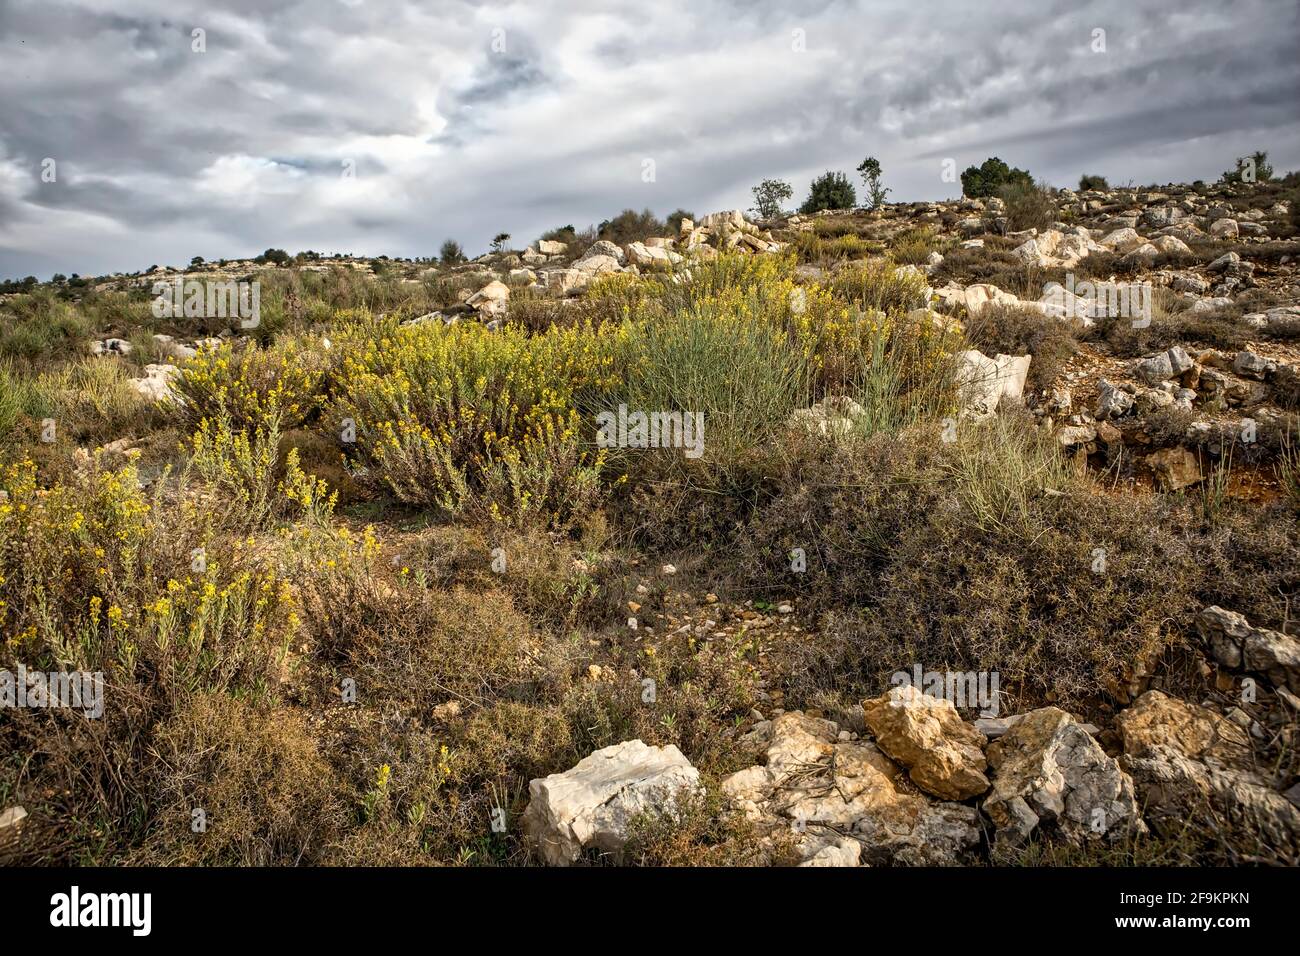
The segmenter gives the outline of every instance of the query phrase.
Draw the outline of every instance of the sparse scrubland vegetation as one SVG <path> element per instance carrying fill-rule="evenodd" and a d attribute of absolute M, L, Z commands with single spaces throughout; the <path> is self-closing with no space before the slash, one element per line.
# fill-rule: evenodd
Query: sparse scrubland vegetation
<path fill-rule="evenodd" d="M 1140 819 L 1115 839 L 1043 824 L 1021 844 L 1002 839 L 996 789 L 934 799 L 900 776 L 897 799 L 990 819 L 971 842 L 937 860 L 1028 864 L 1296 862 L 1299 834 L 1276 801 L 1300 771 L 1285 663 L 1259 673 L 1258 699 L 1241 698 L 1238 672 L 1207 649 L 1198 615 L 1215 604 L 1294 645 L 1300 584 L 1300 467 L 1294 312 L 1297 244 L 1281 204 L 1296 202 L 1295 176 L 1271 183 L 1118 191 L 1085 175 L 1096 205 L 992 159 L 963 173 L 964 201 L 887 205 L 878 164 L 863 168 L 875 211 L 851 213 L 855 189 L 841 173 L 819 178 L 798 217 L 780 211 L 789 186 L 770 180 L 755 195 L 770 232 L 729 221 L 703 232 L 630 210 L 584 234 L 564 225 L 521 256 L 505 247 L 471 261 L 448 239 L 435 265 L 395 261 L 379 269 L 268 252 L 235 275 L 261 282 L 260 322 L 154 317 L 147 277 L 12 287 L 0 314 L 0 667 L 104 673 L 102 718 L 45 708 L 0 712 L 0 807 L 25 807 L 22 837 L 0 845 L 9 859 L 46 864 L 527 864 L 543 859 L 521 825 L 531 784 L 625 740 L 679 748 L 703 784 L 667 815 L 636 817 L 619 860 L 648 865 L 797 864 L 797 836 L 737 807 L 720 781 L 755 765 L 782 720 L 836 721 L 839 767 L 870 738 L 861 703 L 886 692 L 896 671 L 996 672 L 1003 717 L 1055 706 L 1094 726 L 1097 765 L 1135 775 Z M 1126 714 L 1150 691 L 1213 710 L 1244 741 L 1235 757 L 1267 793 L 1239 815 L 1213 787 L 1193 793 L 1175 818 L 1153 806 Z M 1201 229 L 1166 261 L 1131 264 L 1132 247 L 1096 248 L 1070 265 L 1026 258 L 1022 244 L 1073 221 L 1101 241 L 1126 214 L 1154 237 L 1148 212 L 1178 203 L 1199 223 L 1206 207 L 1271 210 L 1259 240 Z M 1160 275 L 1149 325 L 1108 317 L 1085 326 L 1045 315 L 1035 301 L 1068 271 L 1075 280 Z M 596 416 L 620 408 L 703 416 L 703 450 L 601 446 Z M 962 355 L 1029 356 L 1023 399 L 973 413 Z M 1197 358 L 1164 388 L 1138 375 L 1124 414 L 1098 413 L 1102 379 L 1128 382 L 1131 362 L 1179 347 Z M 1190 449 L 1177 474 L 1217 464 L 1222 481 L 1165 481 L 1153 454 Z M 1252 281 L 1212 291 L 1228 274 L 1205 267 L 1229 252 L 1255 264 Z M 159 362 L 179 367 L 160 402 L 134 385 Z M 975 302 L 968 286 L 994 284 L 1013 301 Z M 880 862 L 936 862 L 913 846 Z M 1259 439 L 1240 440 L 1242 416 L 1258 421 Z M 126 341 L 92 356 L 89 342 Z"/>

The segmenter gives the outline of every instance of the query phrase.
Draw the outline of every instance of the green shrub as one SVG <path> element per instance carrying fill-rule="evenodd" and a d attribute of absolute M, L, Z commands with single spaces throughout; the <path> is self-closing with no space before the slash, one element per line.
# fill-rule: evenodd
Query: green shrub
<path fill-rule="evenodd" d="M 606 220 L 599 225 L 596 238 L 611 241 L 620 245 L 650 237 L 667 235 L 670 231 L 669 226 L 655 216 L 651 210 L 645 209 L 639 213 L 631 209 L 626 209 L 610 220 Z M 678 230 L 672 229 L 673 234 Z"/>
<path fill-rule="evenodd" d="M 658 320 L 636 323 L 629 329 L 628 350 L 630 358 L 625 401 L 630 410 L 676 412 L 704 416 L 702 468 L 726 474 L 747 450 L 764 443 L 793 409 L 808 401 L 810 373 L 806 359 L 795 347 L 781 323 L 779 310 L 789 311 L 789 302 L 774 302 L 756 289 L 732 289 L 696 299 L 690 307 Z M 650 456 L 677 463 L 671 470 L 690 467 L 679 448 L 658 453 L 632 452 L 617 457 Z"/>
<path fill-rule="evenodd" d="M 1078 344 L 1068 323 L 1044 315 L 1036 310 L 1014 306 L 988 306 L 966 322 L 966 332 L 971 346 L 990 356 L 1000 353 L 1011 355 L 1031 354 L 1032 358 L 1025 387 L 1031 391 L 1047 389 L 1056 381 L 1068 361 L 1078 350 Z"/>
<path fill-rule="evenodd" d="M 923 271 L 897 268 L 887 261 L 871 260 L 838 270 L 831 276 L 830 287 L 836 296 L 862 310 L 886 313 L 905 312 L 928 305 L 925 296 L 927 282 Z"/>
<path fill-rule="evenodd" d="M 851 209 L 856 205 L 856 191 L 845 173 L 828 171 L 812 181 L 808 197 L 800 208 L 800 213 L 809 214 L 824 210 Z"/>
<path fill-rule="evenodd" d="M 1045 229 L 1051 226 L 1057 217 L 1058 207 L 1046 183 L 1035 184 L 1029 181 L 1016 179 L 999 187 L 996 194 L 1005 201 L 1008 227 L 1013 232 L 1032 228 Z"/>
<path fill-rule="evenodd" d="M 8 314 L 0 323 L 0 359 L 18 359 L 30 364 L 42 364 L 76 355 L 86 355 L 92 331 L 85 316 L 68 303 L 58 298 L 53 290 L 41 287 L 29 294 L 20 295 L 4 304 Z"/>
<path fill-rule="evenodd" d="M 933 230 L 927 226 L 918 226 L 906 230 L 893 239 L 890 246 L 890 256 L 897 263 L 907 265 L 925 265 L 931 253 L 937 251 L 937 241 Z"/>
<path fill-rule="evenodd" d="M 989 157 L 980 167 L 970 166 L 961 175 L 964 196 L 972 198 L 985 198 L 997 195 L 1000 189 L 1008 184 L 1019 183 L 1025 186 L 1033 186 L 1033 180 L 1029 173 L 1025 170 L 1010 167 L 997 157 Z"/>

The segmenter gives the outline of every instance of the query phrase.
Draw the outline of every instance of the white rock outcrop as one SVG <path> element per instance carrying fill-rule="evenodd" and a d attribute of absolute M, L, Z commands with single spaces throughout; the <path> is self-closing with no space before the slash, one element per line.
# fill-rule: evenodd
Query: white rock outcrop
<path fill-rule="evenodd" d="M 1002 400 L 1017 400 L 1022 397 L 1031 360 L 1031 355 L 1015 356 L 999 354 L 993 359 L 974 349 L 958 353 L 957 381 L 963 417 L 981 420 L 993 416 Z"/>
<path fill-rule="evenodd" d="M 585 757 L 569 771 L 530 781 L 530 802 L 523 816 L 524 833 L 548 865 L 569 865 L 576 861 L 584 849 L 592 848 L 618 856 L 627 842 L 631 820 L 640 814 L 675 814 L 678 797 L 700 790 L 699 773 L 675 746 L 653 747 L 635 739 L 601 749 Z"/>

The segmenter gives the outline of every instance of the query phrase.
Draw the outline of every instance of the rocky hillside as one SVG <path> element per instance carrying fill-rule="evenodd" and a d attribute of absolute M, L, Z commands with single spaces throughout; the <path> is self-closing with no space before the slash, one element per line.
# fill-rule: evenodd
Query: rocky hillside
<path fill-rule="evenodd" d="M 0 854 L 31 863 L 860 865 L 1300 862 L 1300 622 L 1300 244 L 1295 177 L 1269 182 L 1053 192 L 1026 202 L 966 199 L 755 220 L 728 210 L 629 242 L 546 239 L 465 262 L 306 257 L 280 264 L 245 260 L 41 285 L 0 297 L 0 674 L 100 674 L 102 713 L 0 685 Z M 256 313 L 213 312 L 212 289 L 257 283 Z M 172 288 L 196 306 L 158 309 Z"/>

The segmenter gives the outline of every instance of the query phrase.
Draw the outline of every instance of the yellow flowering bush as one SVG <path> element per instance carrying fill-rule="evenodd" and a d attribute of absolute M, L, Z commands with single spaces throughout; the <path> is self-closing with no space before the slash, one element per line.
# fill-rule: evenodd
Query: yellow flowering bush
<path fill-rule="evenodd" d="M 610 390 L 618 381 L 622 331 L 583 323 L 569 328 L 552 327 L 534 336 L 509 326 L 494 333 L 476 324 L 423 323 L 399 328 L 390 335 L 348 344 L 337 377 L 337 393 L 326 417 L 335 436 L 345 433 L 349 421 L 355 429 L 355 444 L 344 444 L 354 465 L 370 470 L 373 479 L 403 501 L 458 510 L 467 506 L 513 510 L 524 504 L 535 511 L 563 512 L 574 488 L 591 487 L 602 456 L 583 442 L 580 405 Z"/>
<path fill-rule="evenodd" d="M 300 467 L 297 448 L 291 448 L 286 455 L 282 469 L 279 462 L 281 438 L 278 411 L 252 431 L 237 431 L 224 413 L 215 420 L 203 419 L 190 441 L 190 466 L 213 494 L 226 502 L 223 524 L 244 528 L 260 528 L 289 504 L 297 505 L 305 516 L 318 523 L 327 521 L 338 496 L 329 492 L 324 481 L 305 474 Z"/>
<path fill-rule="evenodd" d="M 297 428 L 313 416 L 321 404 L 328 363 L 324 348 L 315 341 L 283 335 L 266 348 L 250 341 L 237 350 L 229 343 L 204 348 L 182 365 L 183 374 L 175 380 L 174 387 L 182 401 L 182 414 L 191 425 L 225 413 L 239 429 L 255 428 L 271 415 L 279 415 L 282 427 L 289 429 Z"/>
<path fill-rule="evenodd" d="M 106 672 L 118 686 L 148 679 L 174 697 L 200 690 L 236 686 L 249 693 L 270 692 L 283 664 L 291 636 L 298 627 L 295 596 L 276 569 L 260 566 L 249 548 L 222 549 L 211 540 L 211 515 L 197 503 L 159 490 L 149 497 L 141 489 L 134 469 L 106 470 L 93 463 L 82 484 L 40 488 L 32 461 L 20 461 L 0 472 L 0 584 L 0 659 L 15 663 Z"/>

